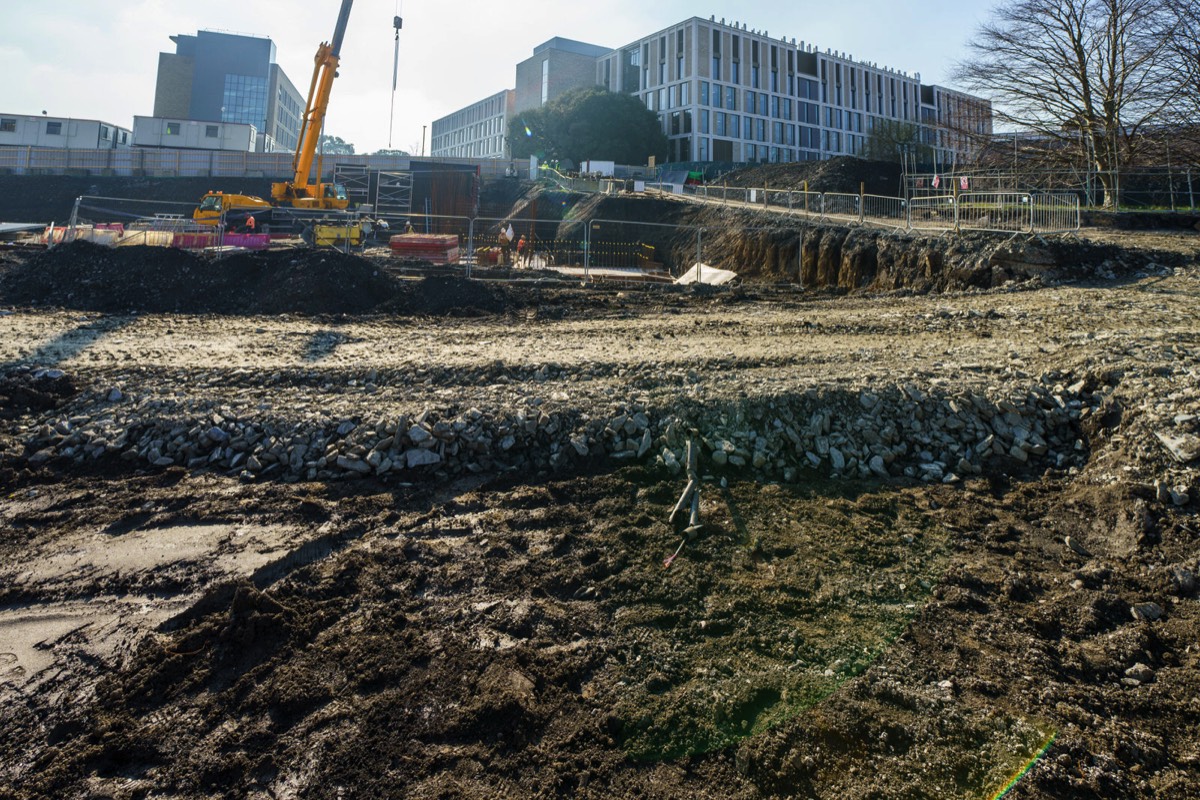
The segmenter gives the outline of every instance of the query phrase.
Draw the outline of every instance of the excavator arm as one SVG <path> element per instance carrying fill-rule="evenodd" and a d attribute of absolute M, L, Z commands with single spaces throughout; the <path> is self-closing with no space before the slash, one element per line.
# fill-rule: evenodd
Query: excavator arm
<path fill-rule="evenodd" d="M 311 183 L 309 178 L 319 145 L 333 85 L 340 62 L 340 54 L 352 6 L 354 0 L 342 0 L 341 6 L 332 41 L 320 44 L 315 59 L 315 65 L 305 113 L 302 121 L 299 139 L 293 162 L 293 181 L 273 184 L 272 195 L 276 203 L 305 207 L 346 209 L 347 202 L 343 192 L 336 191 L 333 186 L 326 187 L 318 174 L 316 185 Z"/>

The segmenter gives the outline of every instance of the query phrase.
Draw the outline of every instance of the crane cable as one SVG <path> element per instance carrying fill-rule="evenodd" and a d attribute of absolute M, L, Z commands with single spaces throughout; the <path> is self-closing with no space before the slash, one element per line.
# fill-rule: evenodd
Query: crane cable
<path fill-rule="evenodd" d="M 399 51 L 400 45 L 400 31 L 402 27 L 401 2 L 397 0 L 395 6 L 394 20 L 395 38 L 394 66 L 389 128 L 388 148 L 392 150 L 394 123 L 395 101 L 398 84 Z"/>

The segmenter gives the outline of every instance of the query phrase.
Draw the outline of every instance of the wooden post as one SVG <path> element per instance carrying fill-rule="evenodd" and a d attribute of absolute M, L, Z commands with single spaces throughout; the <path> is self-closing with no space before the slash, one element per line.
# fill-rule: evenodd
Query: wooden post
<path fill-rule="evenodd" d="M 803 291 L 803 250 L 805 239 L 805 231 L 802 227 L 800 235 L 800 239 L 798 252 L 797 283 Z"/>

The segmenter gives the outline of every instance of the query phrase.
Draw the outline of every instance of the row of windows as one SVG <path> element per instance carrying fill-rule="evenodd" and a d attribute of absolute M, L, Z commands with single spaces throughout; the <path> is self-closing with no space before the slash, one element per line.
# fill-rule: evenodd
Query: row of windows
<path fill-rule="evenodd" d="M 467 158 L 474 157 L 479 158 L 500 157 L 504 155 L 503 146 L 503 137 L 495 136 L 482 140 L 453 146 L 437 145 L 432 149 L 432 155 L 439 157 L 462 157 Z"/>
<path fill-rule="evenodd" d="M 793 121 L 815 126 L 821 124 L 820 106 L 815 103 L 804 102 L 760 92 L 745 91 L 742 108 L 748 113 L 789 122 Z M 700 82 L 700 105 L 735 111 L 739 110 L 739 98 L 743 95 L 733 86 L 711 85 L 707 82 Z M 859 133 L 863 132 L 863 114 L 859 112 L 849 112 L 826 106 L 825 126 Z"/>
<path fill-rule="evenodd" d="M 740 156 L 735 151 L 735 143 L 727 140 L 700 138 L 697 142 L 697 158 L 702 161 L 728 161 L 739 160 L 749 162 L 763 162 L 778 163 L 800 161 L 816 161 L 822 159 L 822 154 L 814 150 L 800 150 L 769 145 L 742 144 Z"/>
<path fill-rule="evenodd" d="M 432 138 L 441 146 L 450 146 L 497 136 L 504 136 L 504 119 L 498 117 L 445 133 L 438 133 Z"/>
<path fill-rule="evenodd" d="M 298 143 L 298 137 L 303 111 L 295 97 L 281 84 L 278 88 L 275 121 L 275 145 L 285 150 L 294 150 Z"/>
<path fill-rule="evenodd" d="M 182 122 L 171 122 L 169 121 L 164 123 L 164 135 L 171 136 L 178 136 L 182 134 Z M 220 125 L 205 125 L 205 138 L 220 138 Z"/>

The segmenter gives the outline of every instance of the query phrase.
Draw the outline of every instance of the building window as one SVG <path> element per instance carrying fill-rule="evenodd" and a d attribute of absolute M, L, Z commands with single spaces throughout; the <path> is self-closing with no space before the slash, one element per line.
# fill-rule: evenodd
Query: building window
<path fill-rule="evenodd" d="M 47 122 L 46 129 L 46 135 L 62 135 L 62 122 Z"/>
<path fill-rule="evenodd" d="M 177 122 L 167 122 L 165 133 L 169 136 L 177 136 L 181 134 L 181 123 Z"/>
<path fill-rule="evenodd" d="M 545 105 L 548 101 L 549 89 L 549 62 L 548 59 L 543 60 L 542 69 L 541 105 Z"/>
<path fill-rule="evenodd" d="M 219 138 L 219 126 L 215 125 L 206 125 L 206 138 Z"/>
<path fill-rule="evenodd" d="M 128 140 L 128 132 L 122 131 L 120 135 L 120 144 L 127 144 Z"/>
<path fill-rule="evenodd" d="M 16 118 L 0 118 L 0 133 L 16 133 Z"/>
<path fill-rule="evenodd" d="M 109 141 L 111 134 L 110 129 L 106 126 L 100 126 L 100 138 L 105 141 Z"/>

